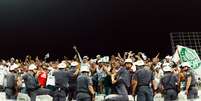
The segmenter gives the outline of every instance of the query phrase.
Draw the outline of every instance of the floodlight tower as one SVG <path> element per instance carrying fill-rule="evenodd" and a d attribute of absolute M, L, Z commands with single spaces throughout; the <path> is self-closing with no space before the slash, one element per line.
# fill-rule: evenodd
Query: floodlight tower
<path fill-rule="evenodd" d="M 171 33 L 170 34 L 170 39 L 172 48 L 172 52 L 174 53 L 176 49 L 176 45 L 180 45 L 185 46 L 190 48 L 195 49 L 199 56 L 200 58 L 201 56 L 201 42 L 200 44 L 201 40 L 201 32 L 173 32 Z"/>

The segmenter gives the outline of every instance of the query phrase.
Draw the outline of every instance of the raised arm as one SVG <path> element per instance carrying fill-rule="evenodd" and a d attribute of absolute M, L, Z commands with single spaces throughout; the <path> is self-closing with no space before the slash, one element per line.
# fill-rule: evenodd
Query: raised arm
<path fill-rule="evenodd" d="M 82 65 L 83 61 L 80 55 L 79 51 L 78 51 L 76 46 L 73 46 L 73 48 L 77 54 L 79 59 Z"/>

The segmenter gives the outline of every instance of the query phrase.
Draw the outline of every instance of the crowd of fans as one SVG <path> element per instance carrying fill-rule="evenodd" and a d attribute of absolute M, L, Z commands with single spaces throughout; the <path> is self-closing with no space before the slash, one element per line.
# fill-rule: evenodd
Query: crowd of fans
<path fill-rule="evenodd" d="M 64 101 L 68 95 L 68 100 L 89 101 L 94 100 L 94 96 L 98 94 L 104 94 L 108 96 L 112 94 L 116 94 L 119 96 L 110 97 L 106 97 L 106 101 L 128 101 L 127 95 L 132 95 L 134 98 L 137 94 L 138 101 L 153 101 L 153 97 L 155 93 L 160 93 L 164 94 L 164 100 L 176 100 L 178 92 L 184 89 L 186 93 L 189 98 L 197 98 L 196 90 L 190 90 L 194 89 L 196 82 L 195 78 L 192 72 L 190 72 L 190 66 L 187 64 L 183 64 L 175 63 L 171 60 L 172 56 L 167 56 L 163 59 L 159 59 L 159 54 L 152 58 L 148 58 L 144 53 L 140 52 L 136 54 L 131 51 L 129 52 L 125 52 L 123 58 L 120 53 L 116 54 L 118 55 L 106 56 L 97 55 L 95 59 L 85 56 L 82 59 L 78 53 L 73 59 L 65 59 L 61 61 L 58 60 L 54 61 L 49 61 L 45 59 L 39 59 L 39 57 L 33 58 L 27 55 L 24 61 L 17 59 L 12 58 L 9 60 L 0 60 L 0 90 L 6 92 L 7 99 L 16 99 L 18 93 L 24 93 L 30 96 L 32 101 L 34 101 L 37 95 L 47 94 L 53 97 L 53 101 Z M 173 78 L 167 79 L 166 76 L 173 75 Z M 169 88 L 167 88 L 167 85 L 173 85 Z M 175 90 L 175 92 L 170 90 L 169 89 Z M 190 77 L 190 82 L 188 77 Z M 169 84 L 169 82 L 173 84 Z M 172 96 L 168 96 L 172 94 Z"/>

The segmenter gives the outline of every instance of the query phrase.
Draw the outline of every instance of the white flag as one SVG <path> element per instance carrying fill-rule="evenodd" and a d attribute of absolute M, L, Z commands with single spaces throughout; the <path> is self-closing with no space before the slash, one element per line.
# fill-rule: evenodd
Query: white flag
<path fill-rule="evenodd" d="M 178 63 L 180 59 L 179 56 L 178 50 L 177 48 L 172 58 L 172 61 L 176 63 Z"/>
<path fill-rule="evenodd" d="M 46 59 L 50 57 L 50 54 L 48 52 L 45 56 L 45 60 Z"/>

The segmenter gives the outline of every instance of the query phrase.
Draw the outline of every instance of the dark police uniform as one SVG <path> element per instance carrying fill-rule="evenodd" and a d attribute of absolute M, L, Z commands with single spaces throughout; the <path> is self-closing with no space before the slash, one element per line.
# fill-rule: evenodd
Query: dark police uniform
<path fill-rule="evenodd" d="M 135 74 L 135 72 L 131 69 L 130 71 L 129 69 L 130 82 L 130 84 Z M 128 89 L 127 87 L 128 95 L 130 95 L 132 94 L 132 89 L 131 85 Z"/>
<path fill-rule="evenodd" d="M 76 68 L 73 68 L 69 70 L 69 75 L 70 73 L 69 77 L 69 81 L 68 84 L 69 82 L 69 87 L 68 100 L 71 101 L 72 99 L 76 99 L 76 94 L 77 90 L 76 92 L 77 85 L 76 87 L 77 83 L 77 76 L 72 75 L 76 72 Z"/>
<path fill-rule="evenodd" d="M 9 99 L 16 99 L 16 88 L 15 90 L 16 82 L 16 74 L 14 73 L 10 73 L 6 76 L 7 82 L 7 84 L 5 85 L 7 85 L 5 89 L 6 94 L 6 98 Z"/>
<path fill-rule="evenodd" d="M 109 95 L 111 92 L 111 85 L 112 87 L 111 76 L 110 75 L 106 75 L 108 76 L 104 77 L 104 81 L 103 82 L 105 91 L 105 95 Z"/>
<path fill-rule="evenodd" d="M 28 94 L 31 98 L 31 101 L 35 101 L 35 99 L 38 93 L 37 92 L 39 91 L 37 91 L 39 87 L 38 83 L 35 77 L 32 75 L 28 73 L 22 76 L 22 80 L 23 78 L 26 86 L 26 89 L 28 93 Z"/>
<path fill-rule="evenodd" d="M 92 79 L 88 76 L 87 75 L 87 74 L 82 73 L 78 76 L 77 81 L 77 101 L 91 101 L 91 96 L 89 91 L 88 88 L 89 85 L 92 85 Z"/>
<path fill-rule="evenodd" d="M 178 81 L 178 76 L 173 74 L 174 73 L 168 72 L 164 74 L 164 77 L 162 77 L 160 83 L 161 81 L 161 83 L 164 88 L 164 101 L 167 101 L 176 100 L 178 96 L 178 90 L 177 92 L 178 85 L 177 87 L 178 83 L 177 85 Z"/>
<path fill-rule="evenodd" d="M 193 71 L 189 71 L 191 70 L 187 71 L 185 76 L 185 80 L 187 80 L 188 77 L 192 77 L 192 78 L 189 89 L 189 94 L 187 95 L 187 99 L 191 99 L 198 98 L 198 88 L 196 86 L 196 82 L 195 73 L 194 75 Z"/>
<path fill-rule="evenodd" d="M 118 95 L 118 96 L 113 97 L 105 100 L 108 101 L 128 101 L 128 93 L 127 88 L 131 87 L 130 86 L 130 77 L 129 73 L 127 69 L 123 67 L 120 67 L 120 69 L 117 73 L 117 79 L 116 79 L 117 81 L 115 85 L 114 86 L 115 90 Z"/>
<path fill-rule="evenodd" d="M 67 91 L 68 85 L 67 87 L 69 78 L 69 73 L 63 69 L 58 71 L 57 71 L 53 73 L 53 76 L 55 76 L 55 86 L 57 89 L 54 93 L 53 97 L 53 101 L 66 101 Z"/>
<path fill-rule="evenodd" d="M 135 80 L 138 82 L 137 85 L 137 101 L 153 101 L 153 94 L 152 90 L 150 86 L 150 83 L 153 79 L 154 81 L 154 75 L 152 71 L 148 69 L 143 68 L 138 70 L 137 70 L 133 78 Z"/>

